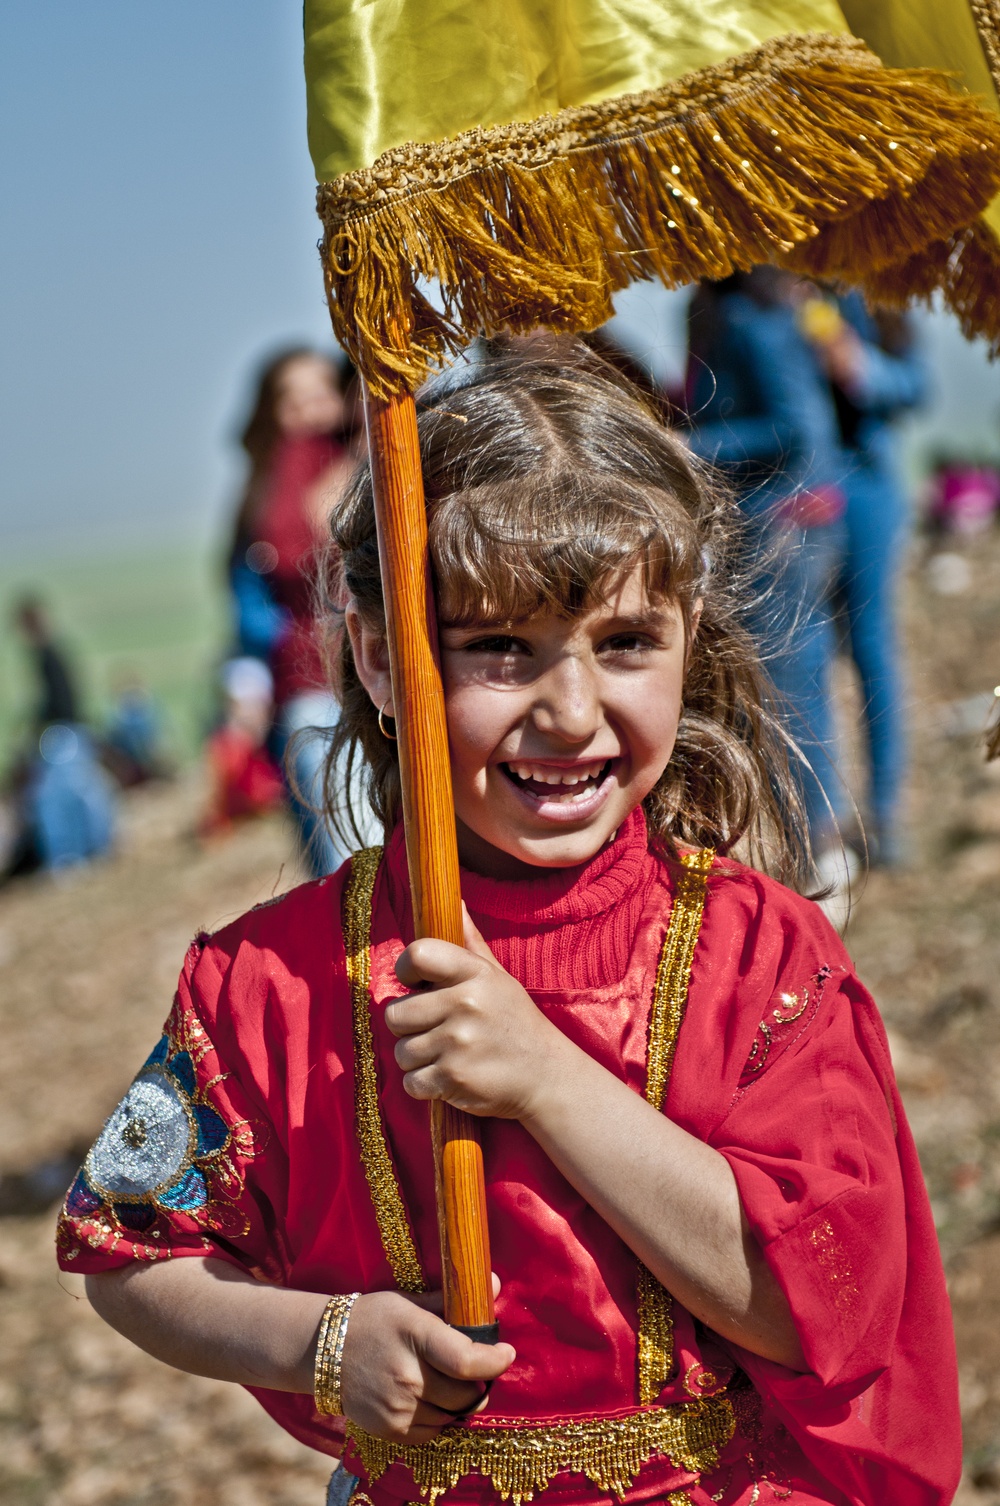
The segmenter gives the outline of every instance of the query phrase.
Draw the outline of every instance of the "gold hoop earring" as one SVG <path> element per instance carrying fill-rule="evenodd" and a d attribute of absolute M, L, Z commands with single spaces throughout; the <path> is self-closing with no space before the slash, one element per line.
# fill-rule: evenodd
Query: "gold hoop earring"
<path fill-rule="evenodd" d="M 380 710 L 378 716 L 378 726 L 382 736 L 388 740 L 397 741 L 397 733 L 388 731 L 386 725 L 386 720 L 394 722 L 394 718 L 385 719 L 385 710 L 389 703 L 388 699 L 385 704 Z"/>

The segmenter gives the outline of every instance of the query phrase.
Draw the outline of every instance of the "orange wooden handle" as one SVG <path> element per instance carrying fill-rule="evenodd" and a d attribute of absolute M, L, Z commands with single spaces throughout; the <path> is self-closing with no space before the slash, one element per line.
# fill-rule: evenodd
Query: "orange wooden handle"
<path fill-rule="evenodd" d="M 365 410 L 371 460 L 401 778 L 404 825 L 416 934 L 464 944 L 459 871 L 445 706 L 437 649 L 437 630 L 427 542 L 427 524 L 414 400 L 406 393 L 382 402 L 365 391 Z M 462 1328 L 489 1328 L 494 1318 L 482 1153 L 478 1121 L 442 1102 L 431 1106 L 446 1321 Z"/>

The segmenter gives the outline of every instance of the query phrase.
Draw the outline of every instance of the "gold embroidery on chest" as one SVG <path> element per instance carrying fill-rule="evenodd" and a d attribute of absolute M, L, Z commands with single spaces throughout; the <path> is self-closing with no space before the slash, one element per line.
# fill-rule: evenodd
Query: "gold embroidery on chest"
<path fill-rule="evenodd" d="M 537 1422 L 510 1417 L 498 1428 L 451 1426 L 426 1444 L 403 1446 L 381 1440 L 348 1421 L 347 1433 L 371 1482 L 402 1459 L 430 1505 L 471 1472 L 486 1477 L 503 1500 L 528 1501 L 560 1472 L 581 1472 L 602 1490 L 622 1497 L 646 1462 L 657 1455 L 693 1473 L 710 1472 L 735 1430 L 734 1412 L 726 1396 L 718 1396 L 641 1411 L 621 1418 Z M 379 1111 L 376 1063 L 370 1011 L 370 936 L 373 892 L 382 850 L 374 847 L 355 854 L 343 901 L 343 928 L 352 1005 L 356 1082 L 356 1125 L 364 1168 L 386 1256 L 400 1290 L 423 1291 L 426 1287 Z M 714 854 L 707 849 L 686 856 L 657 970 L 648 1031 L 646 1099 L 659 1110 L 663 1109 L 703 913 L 706 882 Z M 673 1365 L 673 1326 L 670 1295 L 641 1263 L 639 1267 L 639 1400 L 653 1403 L 668 1378 Z M 686 1493 L 674 1492 L 667 1500 L 681 1506 Z"/>
<path fill-rule="evenodd" d="M 388 1150 L 379 1107 L 376 1062 L 370 1010 L 370 939 L 373 892 L 383 849 L 375 847 L 355 853 L 343 898 L 342 916 L 347 972 L 351 994 L 355 1063 L 355 1102 L 356 1126 L 362 1161 L 376 1215 L 383 1247 L 399 1291 L 422 1293 L 426 1287 L 400 1188 Z"/>
<path fill-rule="evenodd" d="M 707 877 L 715 854 L 706 848 L 683 857 L 684 872 L 680 877 L 656 977 L 648 1030 L 646 1099 L 658 1112 L 663 1112 L 679 1031 L 687 1000 L 692 965 L 703 916 Z M 672 1297 L 641 1262 L 638 1275 L 638 1350 L 639 1400 L 645 1405 L 655 1400 L 672 1373 L 674 1349 Z"/>

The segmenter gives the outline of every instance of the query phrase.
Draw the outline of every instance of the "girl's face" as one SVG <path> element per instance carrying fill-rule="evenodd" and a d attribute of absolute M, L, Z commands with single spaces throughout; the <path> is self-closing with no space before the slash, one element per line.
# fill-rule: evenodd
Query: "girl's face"
<path fill-rule="evenodd" d="M 343 426 L 344 404 L 331 364 L 317 356 L 301 356 L 288 361 L 279 374 L 276 386 L 275 415 L 278 427 L 283 434 L 290 437 L 329 433 Z"/>
<path fill-rule="evenodd" d="M 656 784 L 671 758 L 680 717 L 686 655 L 684 621 L 676 601 L 651 601 L 644 590 L 641 566 L 636 566 L 609 596 L 608 602 L 570 619 L 546 613 L 513 623 L 442 627 L 441 644 L 460 856 L 466 868 L 500 878 L 525 877 L 533 869 L 578 865 L 594 857 Z M 364 650 L 365 631 L 348 614 L 359 672 L 379 707 L 391 697 L 387 669 L 369 684 L 376 652 L 373 634 Z"/>

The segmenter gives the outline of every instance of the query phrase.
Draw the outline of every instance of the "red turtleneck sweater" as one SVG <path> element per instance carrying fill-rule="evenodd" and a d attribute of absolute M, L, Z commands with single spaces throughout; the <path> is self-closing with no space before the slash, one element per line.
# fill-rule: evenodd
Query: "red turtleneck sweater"
<path fill-rule="evenodd" d="M 666 1101 L 669 1116 L 730 1160 L 749 1222 L 789 1300 L 810 1370 L 801 1376 L 721 1341 L 674 1303 L 675 1366 L 656 1405 L 688 1404 L 727 1389 L 737 1398 L 738 1427 L 717 1468 L 700 1482 L 692 1471 L 655 1456 L 637 1472 L 627 1500 L 652 1500 L 685 1489 L 693 1502 L 749 1503 L 758 1477 L 771 1477 L 789 1501 L 941 1506 L 952 1497 L 959 1460 L 954 1353 L 933 1224 L 875 1009 L 819 909 L 757 873 L 726 861 L 714 864 Z M 340 916 L 345 870 L 294 891 L 191 947 L 165 1038 L 137 1082 L 151 1149 L 137 1151 L 117 1110 L 69 1195 L 59 1234 L 63 1267 L 93 1272 L 135 1260 L 211 1252 L 282 1284 L 318 1292 L 387 1289 L 394 1285 L 360 1158 L 355 1103 L 355 1049 Z M 495 1427 L 512 1418 L 569 1421 L 632 1416 L 637 1412 L 637 1263 L 633 1254 L 560 1174 L 518 1122 L 486 1121 L 484 1139 L 494 1265 L 503 1283 L 497 1316 L 518 1360 L 493 1386 L 488 1410 L 466 1426 Z M 567 1035 L 637 1092 L 644 1091 L 650 999 L 673 896 L 672 867 L 648 845 L 642 812 L 635 812 L 605 851 L 583 868 L 510 884 L 463 873 L 465 902 L 496 956 Z M 399 991 L 393 964 L 413 933 L 404 848 L 397 830 L 376 879 L 371 928 L 370 1013 L 382 1124 L 427 1283 L 440 1282 L 427 1107 L 406 1096 L 381 1007 Z M 316 1447 L 338 1453 L 344 1432 L 301 1395 L 256 1393 L 281 1424 Z M 379 1506 L 418 1498 L 410 1471 L 396 1462 L 369 1489 Z M 583 1475 L 564 1473 L 545 1494 L 567 1506 L 604 1499 Z M 489 1482 L 475 1474 L 447 1494 L 444 1503 L 496 1500 Z M 179 1144 L 171 1093 L 198 1129 L 185 1158 Z M 129 1186 L 132 1200 L 115 1202 L 114 1190 Z"/>

